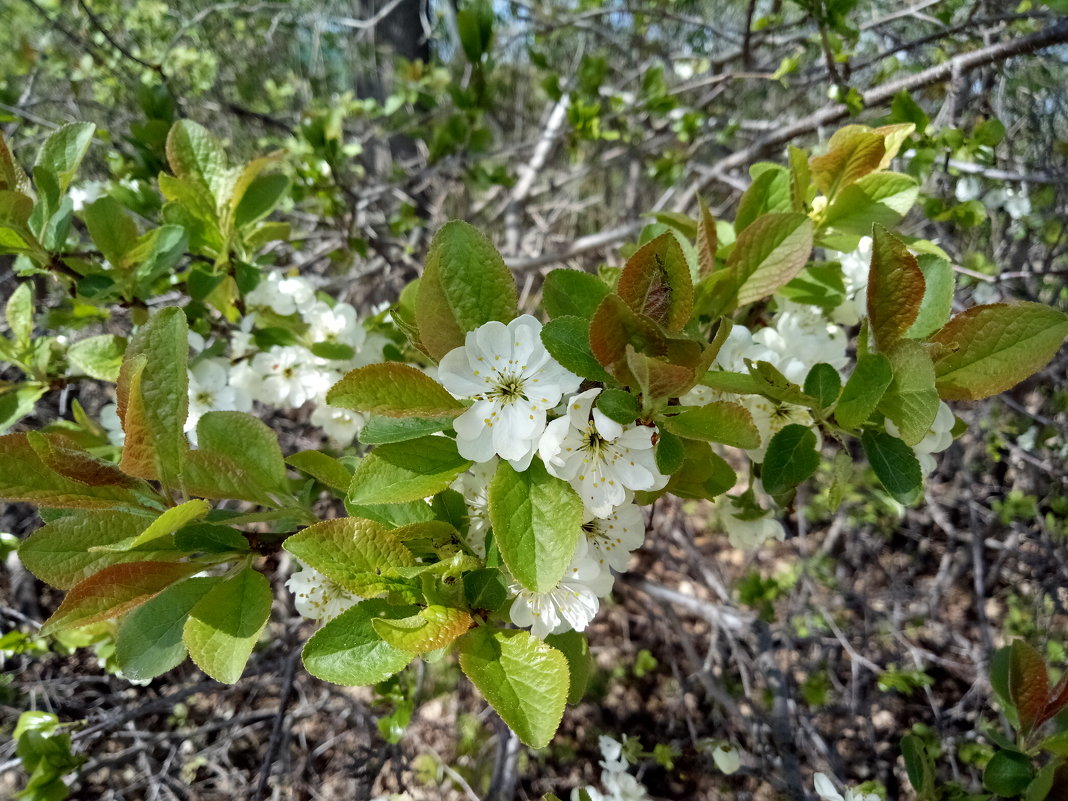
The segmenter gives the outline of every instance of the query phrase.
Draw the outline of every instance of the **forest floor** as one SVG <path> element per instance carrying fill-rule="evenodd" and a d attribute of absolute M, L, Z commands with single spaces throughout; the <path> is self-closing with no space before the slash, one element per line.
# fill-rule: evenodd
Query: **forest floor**
<path fill-rule="evenodd" d="M 655 799 L 811 799 L 813 772 L 824 771 L 846 784 L 879 781 L 889 799 L 910 798 L 897 743 L 909 731 L 941 744 L 939 776 L 977 788 L 986 747 L 980 729 L 1004 730 L 986 675 L 993 650 L 1020 635 L 1062 661 L 1068 636 L 1068 537 L 1065 533 L 1068 366 L 1063 358 L 1009 397 L 955 409 L 972 428 L 945 453 L 928 484 L 926 501 L 913 510 L 895 506 L 860 469 L 837 500 L 827 491 L 802 497 L 786 521 L 788 538 L 748 554 L 731 548 L 702 503 L 659 502 L 650 513 L 648 539 L 587 633 L 597 667 L 584 701 L 566 711 L 558 737 L 542 751 L 519 748 L 450 660 L 411 670 L 385 690 L 417 700 L 411 721 L 394 745 L 383 736 L 395 706 L 370 689 L 332 686 L 308 676 L 299 665 L 299 647 L 314 628 L 297 616 L 279 578 L 271 628 L 238 685 L 228 687 L 209 680 L 188 662 L 143 687 L 108 674 L 90 647 L 67 654 L 0 652 L 0 731 L 10 732 L 20 712 L 30 708 L 54 712 L 71 727 L 75 752 L 86 757 L 69 797 L 95 801 L 143 799 L 353 801 L 404 791 L 409 799 L 482 799 L 491 783 L 514 777 L 516 799 L 538 799 L 548 791 L 566 799 L 577 785 L 598 785 L 598 734 L 638 738 L 645 751 L 669 745 L 671 759 L 645 759 L 635 770 Z M 28 630 L 61 599 L 10 561 L 0 572 L 0 631 Z M 25 780 L 10 740 L 0 740 L 0 798 L 11 797 Z M 10 505 L 0 519 L 0 527 L 22 536 L 39 524 L 30 506 Z M 742 769 L 728 777 L 713 766 L 712 747 L 728 740 L 742 751 Z"/>

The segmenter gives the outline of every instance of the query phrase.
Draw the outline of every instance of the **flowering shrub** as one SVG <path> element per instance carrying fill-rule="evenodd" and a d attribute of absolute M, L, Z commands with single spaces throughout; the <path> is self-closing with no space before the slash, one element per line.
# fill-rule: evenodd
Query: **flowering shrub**
<path fill-rule="evenodd" d="M 1045 366 L 1068 334 L 1068 316 L 1038 303 L 981 304 L 952 315 L 953 270 L 937 244 L 890 233 L 918 197 L 916 180 L 888 170 L 913 126 L 844 127 L 818 157 L 792 152 L 789 165 L 761 164 L 733 222 L 671 216 L 648 229 L 621 269 L 550 271 L 541 290 L 546 323 L 520 311 L 515 280 L 488 239 L 462 221 L 446 224 L 432 241 L 424 270 L 385 314 L 360 322 L 353 307 L 319 295 L 307 279 L 267 270 L 263 247 L 289 236 L 287 225 L 265 219 L 286 195 L 287 179 L 269 172 L 273 156 L 233 169 L 205 129 L 180 121 L 169 135 L 160 226 L 143 233 L 118 201 L 105 194 L 78 212 L 97 255 L 72 249 L 74 209 L 67 191 L 93 130 L 70 125 L 45 143 L 34 172 L 37 194 L 6 148 L 0 148 L 0 252 L 17 254 L 20 273 L 52 275 L 73 293 L 74 303 L 127 307 L 135 327 L 131 337 L 35 338 L 35 304 L 26 284 L 9 299 L 2 355 L 27 374 L 5 409 L 7 427 L 25 415 L 54 382 L 85 376 L 116 382 L 112 445 L 78 407 L 73 420 L 0 438 L 0 497 L 38 504 L 46 524 L 21 545 L 19 556 L 35 576 L 69 592 L 42 634 L 119 618 L 115 657 L 127 677 L 148 680 L 190 657 L 205 673 L 222 682 L 237 682 L 272 612 L 265 557 L 284 548 L 300 566 L 286 581 L 301 614 L 323 623 L 302 650 L 306 670 L 322 680 L 349 685 L 375 685 L 420 660 L 456 654 L 463 672 L 524 743 L 542 747 L 552 739 L 568 704 L 581 700 L 590 669 L 585 630 L 646 534 L 642 510 L 663 496 L 710 501 L 733 546 L 753 549 L 784 532 L 776 517 L 828 456 L 847 475 L 855 440 L 887 493 L 904 505 L 920 501 L 925 476 L 960 428 L 946 401 L 971 401 L 1002 392 Z M 1005 697 L 1029 735 L 1068 703 L 1064 689 L 1051 690 L 1028 654 L 1014 654 Z M 314 449 L 283 455 L 275 432 L 249 411 L 294 409 L 310 402 L 335 451 L 360 440 L 358 456 Z M 604 784 L 632 798 L 645 791 L 611 758 Z M 176 290 L 189 302 L 148 312 L 158 295 Z M 325 494 L 347 515 L 320 520 L 316 503 Z M 825 776 L 816 787 L 824 798 L 840 797 Z M 1031 710 L 1031 689 L 1042 684 L 1042 709 Z"/>

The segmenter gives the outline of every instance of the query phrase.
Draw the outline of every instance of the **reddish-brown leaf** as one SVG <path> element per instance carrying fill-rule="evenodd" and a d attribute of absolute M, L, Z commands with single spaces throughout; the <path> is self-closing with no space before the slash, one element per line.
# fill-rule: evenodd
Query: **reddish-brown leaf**
<path fill-rule="evenodd" d="M 904 243 L 881 226 L 875 224 L 872 249 L 872 258 L 867 291 L 867 309 L 873 337 L 877 350 L 886 352 L 902 337 L 916 319 L 924 296 L 926 282 L 915 257 L 909 252 Z"/>
<path fill-rule="evenodd" d="M 617 289 L 618 295 L 634 312 L 645 315 L 672 332 L 680 331 L 689 320 L 693 307 L 693 287 L 688 265 L 682 250 L 673 234 L 666 233 L 645 244 L 628 260 L 619 278 Z"/>
<path fill-rule="evenodd" d="M 1017 710 L 1022 734 L 1027 735 L 1038 725 L 1046 708 L 1049 697 L 1048 673 L 1042 656 L 1037 650 L 1022 640 L 1016 640 L 1011 646 L 1009 669 L 1009 697 Z"/>
<path fill-rule="evenodd" d="M 696 243 L 698 258 L 698 275 L 703 277 L 712 273 L 715 269 L 715 257 L 718 244 L 716 222 L 702 199 L 699 199 L 699 211 L 696 236 Z"/>

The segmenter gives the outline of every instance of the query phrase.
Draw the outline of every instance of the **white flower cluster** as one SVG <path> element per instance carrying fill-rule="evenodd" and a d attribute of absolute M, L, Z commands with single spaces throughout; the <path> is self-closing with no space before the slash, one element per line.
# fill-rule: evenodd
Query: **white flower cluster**
<path fill-rule="evenodd" d="M 454 422 L 459 453 L 477 464 L 454 485 L 464 496 L 471 521 L 469 545 L 480 555 L 485 553 L 487 487 L 499 458 L 507 461 L 517 470 L 526 470 L 537 455 L 549 473 L 570 483 L 587 507 L 583 532 L 568 570 L 555 588 L 547 592 L 533 592 L 514 582 L 511 589 L 515 596 L 510 613 L 513 624 L 530 628 L 535 636 L 585 629 L 599 609 L 599 599 L 609 593 L 614 580 L 612 569 L 625 570 L 629 554 L 644 541 L 644 522 L 639 508 L 631 502 L 634 491 L 660 489 L 668 480 L 656 468 L 653 450 L 655 427 L 614 422 L 595 407 L 599 388 L 576 394 L 582 380 L 558 364 L 540 342 L 541 322 L 526 314 L 506 324 L 492 321 L 467 334 L 465 344 L 444 355 L 438 367 L 438 381 L 456 397 L 474 401 Z M 549 422 L 548 415 L 559 408 L 562 414 Z"/>
<path fill-rule="evenodd" d="M 184 430 L 196 445 L 196 424 L 209 411 L 251 411 L 253 402 L 277 409 L 292 409 L 312 401 L 311 423 L 322 429 L 336 448 L 350 445 L 366 420 L 362 414 L 325 405 L 325 394 L 350 369 L 383 360 L 384 337 L 368 334 L 351 305 L 339 302 L 332 305 L 316 297 L 313 286 L 307 279 L 270 273 L 245 298 L 248 311 L 237 328 L 231 331 L 225 347 L 230 356 L 206 355 L 219 352 L 221 347 L 208 344 L 200 335 L 190 331 L 190 345 L 194 354 L 189 370 L 189 412 Z M 267 317 L 285 318 L 292 328 L 302 331 L 299 344 L 274 345 L 262 351 L 255 344 L 255 329 L 279 326 Z M 113 403 L 101 410 L 101 420 L 114 444 L 121 445 L 125 438 Z"/>
<path fill-rule="evenodd" d="M 302 564 L 286 581 L 286 587 L 293 593 L 295 606 L 299 614 L 306 618 L 328 622 L 359 602 L 361 598 L 352 594 L 320 572 Z"/>
<path fill-rule="evenodd" d="M 627 737 L 623 736 L 623 743 L 607 736 L 603 735 L 598 738 L 603 759 L 599 763 L 602 769 L 601 780 L 602 792 L 593 787 L 576 788 L 572 790 L 571 801 L 581 801 L 581 791 L 585 790 L 591 801 L 651 801 L 648 791 L 636 777 L 627 772 L 629 764 L 624 747 Z"/>
<path fill-rule="evenodd" d="M 940 401 L 938 412 L 930 430 L 920 442 L 913 446 L 913 450 L 920 465 L 922 472 L 925 477 L 931 474 L 937 465 L 933 454 L 942 452 L 952 444 L 953 438 L 952 431 L 956 421 L 951 409 L 946 403 Z M 888 433 L 896 437 L 901 436 L 898 427 L 888 418 L 885 423 L 885 428 Z"/>

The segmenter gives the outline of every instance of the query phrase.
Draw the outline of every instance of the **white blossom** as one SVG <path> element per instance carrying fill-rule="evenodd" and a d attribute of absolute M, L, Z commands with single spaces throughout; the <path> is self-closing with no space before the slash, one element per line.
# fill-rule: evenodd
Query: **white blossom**
<path fill-rule="evenodd" d="M 298 346 L 274 346 L 269 351 L 257 353 L 251 361 L 251 368 L 260 380 L 255 398 L 267 404 L 283 407 L 298 407 L 328 389 L 335 374 L 323 369 L 321 361 L 307 350 Z"/>
<path fill-rule="evenodd" d="M 530 315 L 522 315 L 508 324 L 492 321 L 467 334 L 464 346 L 453 349 L 442 358 L 438 367 L 438 381 L 457 398 L 474 398 L 474 404 L 454 421 L 458 451 L 465 458 L 477 462 L 486 462 L 495 455 L 507 460 L 519 471 L 528 467 L 546 423 L 546 412 L 557 404 L 562 396 L 576 390 L 582 380 L 558 364 L 545 349 L 540 339 L 541 323 Z"/>
<path fill-rule="evenodd" d="M 844 325 L 855 325 L 862 317 L 866 316 L 866 294 L 872 254 L 872 237 L 862 237 L 859 242 L 857 249 L 849 253 L 841 254 L 838 259 L 842 267 L 846 299 L 831 315 L 834 322 Z"/>
<path fill-rule="evenodd" d="M 124 445 L 125 439 L 125 432 L 118 414 L 118 408 L 116 403 L 109 403 L 100 408 L 99 415 L 99 420 L 102 427 L 104 428 L 108 438 L 112 445 L 119 446 Z"/>
<path fill-rule="evenodd" d="M 645 522 L 640 507 L 631 502 L 615 508 L 606 518 L 598 518 L 588 511 L 583 527 L 589 546 L 589 554 L 603 566 L 622 572 L 626 570 L 631 552 L 642 546 L 645 536 Z"/>
<path fill-rule="evenodd" d="M 330 406 L 321 401 L 312 412 L 309 419 L 312 424 L 322 429 L 335 447 L 342 448 L 350 445 L 366 423 L 366 416 L 359 412 Z"/>
<path fill-rule="evenodd" d="M 314 303 L 304 315 L 305 321 L 309 323 L 308 337 L 311 342 L 343 345 L 352 348 L 354 352 L 359 350 L 366 340 L 366 331 L 357 319 L 356 310 L 349 304 L 340 302 L 332 306 L 322 301 Z"/>
<path fill-rule="evenodd" d="M 717 768 L 725 774 L 730 775 L 738 771 L 741 766 L 741 759 L 739 749 L 728 743 L 721 743 L 713 750 L 712 757 Z"/>
<path fill-rule="evenodd" d="M 745 395 L 737 398 L 737 402 L 748 409 L 761 437 L 761 443 L 758 447 L 745 451 L 754 462 L 763 462 L 770 439 L 787 425 L 794 424 L 810 427 L 817 436 L 817 449 L 822 439 L 809 410 L 803 407 L 770 399 L 760 395 Z"/>
<path fill-rule="evenodd" d="M 785 539 L 785 531 L 780 521 L 769 514 L 751 519 L 744 509 L 736 505 L 733 500 L 727 499 L 721 503 L 729 504 L 729 508 L 720 507 L 718 519 L 728 536 L 731 546 L 743 550 L 754 550 L 770 539 L 781 541 Z"/>
<path fill-rule="evenodd" d="M 469 525 L 464 537 L 466 543 L 478 557 L 484 559 L 486 555 L 486 539 L 490 526 L 488 514 L 488 490 L 489 484 L 496 472 L 499 460 L 495 457 L 488 462 L 475 464 L 453 482 L 452 487 L 463 496 L 468 515 Z"/>
<path fill-rule="evenodd" d="M 609 418 L 593 406 L 600 389 L 592 389 L 575 396 L 568 402 L 566 414 L 548 424 L 538 449 L 549 473 L 572 483 L 593 516 L 607 518 L 614 508 L 628 501 L 627 490 L 656 490 L 666 485 L 668 478 L 660 473 L 656 467 L 653 440 L 655 427 L 640 425 L 623 426 Z"/>
<path fill-rule="evenodd" d="M 212 411 L 242 411 L 247 412 L 251 410 L 251 398 L 243 387 L 228 385 L 228 375 L 229 363 L 224 359 L 201 359 L 188 371 L 188 414 L 184 428 L 191 441 L 196 444 L 196 426 L 201 417 L 206 413 Z"/>
<path fill-rule="evenodd" d="M 250 292 L 245 296 L 246 303 L 251 307 L 265 307 L 282 316 L 288 316 L 298 312 L 303 313 L 310 309 L 315 300 L 312 285 L 307 280 L 300 277 L 283 277 L 279 272 L 270 273 Z"/>
<path fill-rule="evenodd" d="M 817 307 L 803 305 L 780 299 L 778 312 L 773 319 L 772 326 L 762 329 L 753 335 L 753 341 L 766 349 L 767 353 L 759 358 L 772 364 L 789 380 L 799 384 L 803 382 L 812 366 L 818 363 L 828 363 L 839 371 L 848 364 L 847 347 L 847 338 L 844 331 L 837 325 L 829 323 Z"/>
<path fill-rule="evenodd" d="M 510 609 L 510 617 L 513 624 L 522 628 L 530 628 L 533 635 L 542 639 L 549 634 L 559 634 L 570 630 L 583 631 L 597 613 L 599 606 L 599 599 L 610 591 L 614 579 L 609 571 L 603 570 L 596 560 L 589 556 L 585 538 L 580 537 L 575 554 L 564 576 L 554 589 L 544 592 L 531 591 L 516 582 L 509 587 L 516 596 Z"/>
<path fill-rule="evenodd" d="M 326 622 L 336 617 L 362 600 L 318 571 L 302 565 L 300 569 L 293 573 L 286 582 L 286 587 L 293 593 L 296 609 L 303 617 Z"/>

